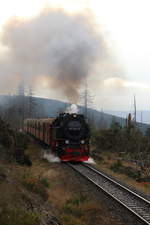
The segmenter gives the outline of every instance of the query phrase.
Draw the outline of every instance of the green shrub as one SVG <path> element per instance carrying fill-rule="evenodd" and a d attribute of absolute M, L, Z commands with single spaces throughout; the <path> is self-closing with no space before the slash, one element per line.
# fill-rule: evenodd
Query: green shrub
<path fill-rule="evenodd" d="M 26 149 L 28 146 L 29 140 L 28 136 L 23 133 L 19 132 L 15 132 L 15 136 L 16 144 L 17 148 Z"/>
<path fill-rule="evenodd" d="M 49 186 L 49 182 L 47 178 L 42 178 L 40 181 L 42 185 L 43 185 L 47 188 L 49 188 L 50 184 Z"/>
<path fill-rule="evenodd" d="M 22 183 L 27 189 L 28 190 L 34 193 L 38 194 L 45 200 L 49 199 L 48 198 L 48 194 L 45 187 L 41 183 L 38 179 L 31 177 L 27 177 L 23 179 Z"/>
<path fill-rule="evenodd" d="M 32 161 L 30 159 L 29 155 L 24 154 L 24 151 L 22 150 L 20 148 L 20 151 L 22 151 L 22 154 L 18 155 L 15 153 L 14 157 L 15 157 L 17 163 L 21 165 L 33 166 L 32 165 Z"/>
<path fill-rule="evenodd" d="M 28 212 L 23 210 L 18 209 L 14 209 L 3 207 L 1 212 L 0 215 L 0 224 L 3 225 L 38 225 L 40 224 L 40 220 L 38 214 L 32 212 Z"/>
<path fill-rule="evenodd" d="M 19 132 L 12 129 L 10 127 L 5 121 L 0 118 L 0 150 L 1 158 L 3 158 L 6 160 L 10 161 L 14 161 L 22 165 L 26 165 L 31 166 L 32 164 L 31 160 L 30 160 L 28 155 L 25 154 L 25 149 L 26 151 L 29 142 L 29 138 L 23 132 Z"/>
<path fill-rule="evenodd" d="M 75 197 L 67 201 L 67 204 L 78 205 L 79 207 L 80 204 L 85 202 L 88 201 L 87 196 L 82 194 L 78 195 L 80 196 L 75 196 Z"/>
<path fill-rule="evenodd" d="M 82 205 L 86 202 L 88 202 L 87 196 L 82 194 L 78 195 L 77 195 L 72 198 L 65 203 L 62 209 L 62 210 L 64 214 L 70 215 L 76 218 L 82 217 L 84 214 L 84 210 L 82 209 Z"/>
<path fill-rule="evenodd" d="M 118 161 L 111 165 L 110 169 L 114 171 L 114 172 L 118 172 L 126 175 L 132 178 L 137 179 L 141 177 L 141 175 L 140 171 L 137 170 L 131 167 L 127 167 L 123 166 L 121 161 L 119 159 Z"/>
<path fill-rule="evenodd" d="M 81 218 L 78 218 L 71 215 L 67 215 L 64 213 L 62 213 L 60 217 L 63 223 L 63 224 L 68 225 L 86 225 L 86 222 L 85 224 L 82 220 L 81 222 Z"/>
<path fill-rule="evenodd" d="M 79 207 L 71 205 L 66 203 L 63 207 L 63 212 L 67 214 L 71 215 L 75 217 L 81 217 L 83 214 L 83 210 Z"/>
<path fill-rule="evenodd" d="M 99 154 L 101 154 L 99 150 L 96 149 L 91 152 L 91 157 L 100 162 L 103 162 L 104 160 L 104 158 Z"/>
<path fill-rule="evenodd" d="M 136 178 L 140 178 L 141 174 L 140 171 L 138 171 L 130 167 L 124 167 L 124 173 L 130 177 L 133 178 L 138 179 Z"/>
<path fill-rule="evenodd" d="M 122 162 L 119 160 L 116 161 L 118 162 L 113 163 L 110 168 L 112 170 L 115 172 L 121 172 L 123 167 Z"/>

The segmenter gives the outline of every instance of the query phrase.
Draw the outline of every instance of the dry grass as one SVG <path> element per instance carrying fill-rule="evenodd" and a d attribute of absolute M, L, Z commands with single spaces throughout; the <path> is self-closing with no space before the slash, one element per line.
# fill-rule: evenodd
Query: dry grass
<path fill-rule="evenodd" d="M 103 224 L 108 225 L 110 224 L 115 225 L 119 225 L 119 222 L 118 222 L 111 218 L 109 211 L 108 211 L 100 205 L 96 203 L 92 200 L 86 200 L 82 202 L 82 201 L 77 204 L 73 203 L 75 201 L 76 201 L 77 196 L 75 196 L 73 201 L 73 197 L 72 197 L 69 202 L 68 200 L 61 210 L 61 218 L 63 223 L 70 225 L 80 225 L 78 224 L 85 225 L 96 225 Z"/>
<path fill-rule="evenodd" d="M 0 183 L 0 194 L 1 192 L 0 199 L 0 224 L 3 225 L 39 225 L 39 219 L 38 214 L 28 211 L 26 211 L 24 199 L 23 201 L 23 193 L 25 198 L 29 198 L 27 193 L 24 193 L 22 188 L 20 187 L 18 182 L 13 176 L 11 173 L 14 169 L 14 165 L 12 170 L 12 168 L 11 167 L 11 172 L 9 168 L 8 170 L 6 163 L 5 168 L 6 180 Z M 10 168 L 10 164 L 9 167 Z"/>
<path fill-rule="evenodd" d="M 145 182 L 140 183 L 135 180 L 136 179 L 131 178 L 128 176 L 124 174 L 120 173 L 116 173 L 114 172 L 110 169 L 111 165 L 115 163 L 116 161 L 113 153 L 113 156 L 109 153 L 103 153 L 102 156 L 104 159 L 104 161 L 102 162 L 97 162 L 96 167 L 97 167 L 101 170 L 112 176 L 113 176 L 119 180 L 129 185 L 138 190 L 143 192 L 144 193 L 148 195 L 150 194 L 150 184 L 148 181 L 147 183 Z M 134 163 L 126 162 L 122 162 L 123 165 L 127 167 L 137 168 L 136 167 Z M 117 155 L 116 156 L 117 158 Z"/>
<path fill-rule="evenodd" d="M 3 206 L 3 210 L 1 212 L 0 219 L 0 223 L 3 225 L 21 225 L 19 224 L 24 225 L 39 225 L 40 222 L 38 214 L 32 212 L 28 212 L 20 209 L 4 207 L 4 204 Z"/>
<path fill-rule="evenodd" d="M 33 203 L 35 198 L 39 205 L 35 206 L 40 208 L 40 204 L 44 204 L 43 197 L 47 193 L 46 198 L 44 198 L 52 206 L 54 215 L 65 225 L 97 225 L 101 224 L 106 225 L 119 225 L 120 223 L 116 221 L 112 218 L 111 214 L 107 208 L 94 202 L 87 194 L 83 196 L 84 191 L 82 188 L 76 177 L 73 177 L 73 173 L 68 170 L 64 169 L 62 164 L 53 163 L 49 163 L 41 159 L 41 147 L 32 142 L 28 149 L 28 153 L 32 161 L 32 167 L 20 166 L 16 164 L 11 164 L 5 165 L 5 170 L 3 171 L 4 165 L 0 167 L 0 171 L 6 172 L 7 170 L 7 180 L 0 184 L 0 193 L 5 193 L 4 195 L 0 195 L 0 209 L 2 204 L 7 201 L 6 209 L 12 209 L 11 211 L 7 210 L 8 215 L 12 215 L 12 219 L 14 216 L 14 223 L 10 224 L 9 221 L 4 225 L 37 225 L 36 223 L 41 215 L 33 215 L 29 213 L 28 215 L 24 214 L 27 204 L 31 202 Z M 29 219 L 29 223 L 22 223 L 18 224 L 16 221 L 17 216 L 16 211 L 14 211 L 15 208 L 20 210 L 20 215 L 23 214 L 20 218 L 24 218 L 24 215 Z M 3 224 L 0 219 L 0 224 Z M 18 216 L 18 222 L 20 220 Z M 52 212 L 52 209 L 49 210 Z"/>
<path fill-rule="evenodd" d="M 48 163 L 38 159 L 33 155 L 37 152 L 32 150 L 32 157 L 40 162 L 37 163 L 33 163 L 32 172 L 33 176 L 38 177 L 42 180 L 42 177 L 46 177 L 48 179 L 50 186 L 47 190 L 49 196 L 48 200 L 51 204 L 55 210 L 54 209 L 56 216 L 61 220 L 62 224 L 69 225 L 99 225 L 101 220 L 103 225 L 119 225 L 120 223 L 114 219 L 112 217 L 109 211 L 105 207 L 100 205 L 96 203 L 88 196 L 82 195 L 83 191 L 81 185 L 75 181 L 75 176 L 74 178 L 72 174 L 68 169 L 67 171 L 63 169 L 63 165 L 55 163 Z"/>
<path fill-rule="evenodd" d="M 0 169 L 0 173 L 5 175 L 6 177 L 5 179 L 1 179 L 0 182 L 0 225 L 39 225 L 41 216 L 40 214 L 32 212 L 32 208 L 30 208 L 35 202 L 36 206 L 40 208 L 41 201 L 43 203 L 42 199 L 46 200 L 47 194 L 45 185 L 41 181 L 41 180 L 35 177 L 32 177 L 32 170 L 34 167 L 21 166 L 16 163 L 5 163 L 1 162 Z"/>
<path fill-rule="evenodd" d="M 21 182 L 27 189 L 28 190 L 41 196 L 43 199 L 44 200 L 46 201 L 48 199 L 48 195 L 45 185 L 44 185 L 40 182 L 41 181 L 33 177 L 26 177 L 24 178 L 23 178 Z"/>
<path fill-rule="evenodd" d="M 99 225 L 101 220 L 102 222 L 101 224 L 107 225 L 111 224 L 114 225 L 118 225 L 119 223 L 113 219 L 112 218 L 109 212 L 105 207 L 100 205 L 93 200 L 87 195 L 82 194 L 82 187 L 77 185 L 73 178 L 71 174 L 64 172 L 60 167 L 55 174 L 55 176 L 51 177 L 51 187 L 49 191 L 49 200 L 53 206 L 57 209 L 56 212 L 62 223 L 66 225 Z M 48 172 L 46 172 L 46 173 L 48 177 Z M 66 179 L 67 176 L 67 181 Z"/>

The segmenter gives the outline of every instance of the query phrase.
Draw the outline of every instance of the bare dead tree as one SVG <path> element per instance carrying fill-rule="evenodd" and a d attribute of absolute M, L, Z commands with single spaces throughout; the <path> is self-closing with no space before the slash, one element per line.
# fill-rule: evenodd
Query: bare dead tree
<path fill-rule="evenodd" d="M 136 121 L 137 114 L 136 110 L 137 112 L 136 105 L 136 98 L 134 94 L 134 120 L 135 128 L 137 124 L 136 122 L 137 120 Z"/>
<path fill-rule="evenodd" d="M 28 92 L 29 92 L 28 95 L 27 102 L 28 100 L 27 105 L 27 117 L 29 118 L 33 118 L 38 116 L 36 112 L 38 111 L 36 109 L 37 105 L 35 97 L 32 96 L 34 95 L 33 92 L 32 88 L 30 85 Z"/>
<path fill-rule="evenodd" d="M 82 103 L 84 108 L 83 113 L 86 118 L 89 119 L 88 117 L 89 117 L 88 113 L 88 109 L 91 104 L 92 104 L 93 100 L 93 96 L 92 96 L 88 87 L 87 78 L 85 81 L 85 88 L 82 92 L 80 98 L 81 99 L 81 103 Z"/>
<path fill-rule="evenodd" d="M 23 122 L 25 118 L 25 86 L 23 81 L 22 80 L 18 88 L 17 95 L 18 112 L 19 120 L 19 126 L 21 130 L 23 127 Z"/>

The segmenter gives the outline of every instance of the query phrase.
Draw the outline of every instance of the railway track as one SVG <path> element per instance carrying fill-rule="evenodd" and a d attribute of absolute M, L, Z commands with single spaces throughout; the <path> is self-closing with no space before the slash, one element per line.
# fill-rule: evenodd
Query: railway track
<path fill-rule="evenodd" d="M 72 164 L 68 163 L 69 167 L 70 166 L 95 185 L 106 193 L 112 198 L 114 199 L 122 205 L 131 212 L 143 222 L 150 225 L 150 201 L 147 200 L 115 181 L 109 177 L 105 175 L 98 170 L 89 165 L 85 164 Z"/>

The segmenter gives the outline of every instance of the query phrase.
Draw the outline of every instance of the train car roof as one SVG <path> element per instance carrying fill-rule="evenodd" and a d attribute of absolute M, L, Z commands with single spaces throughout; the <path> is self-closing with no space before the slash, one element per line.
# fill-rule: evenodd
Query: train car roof
<path fill-rule="evenodd" d="M 52 117 L 51 118 L 47 118 L 39 119 L 38 121 L 41 123 L 49 123 L 53 122 L 56 118 Z"/>
<path fill-rule="evenodd" d="M 34 119 L 26 119 L 25 122 L 36 123 L 41 123 L 39 124 L 47 123 L 51 123 L 57 118 L 53 117 L 51 117 L 49 118 Z"/>

